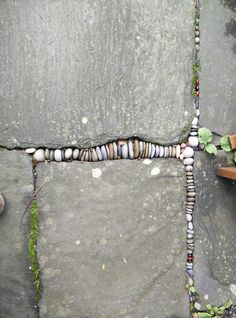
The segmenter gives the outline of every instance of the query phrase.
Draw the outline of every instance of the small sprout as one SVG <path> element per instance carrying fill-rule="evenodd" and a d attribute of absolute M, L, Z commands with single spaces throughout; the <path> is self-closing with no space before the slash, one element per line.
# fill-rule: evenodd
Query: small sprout
<path fill-rule="evenodd" d="M 212 138 L 212 134 L 210 130 L 206 128 L 202 127 L 204 128 L 200 128 L 198 131 L 199 137 L 199 141 L 200 143 L 205 145 L 206 146 L 210 141 L 211 143 Z"/>
<path fill-rule="evenodd" d="M 209 154 L 216 155 L 217 153 L 217 149 L 215 145 L 210 143 L 208 143 L 205 148 L 205 149 Z"/>

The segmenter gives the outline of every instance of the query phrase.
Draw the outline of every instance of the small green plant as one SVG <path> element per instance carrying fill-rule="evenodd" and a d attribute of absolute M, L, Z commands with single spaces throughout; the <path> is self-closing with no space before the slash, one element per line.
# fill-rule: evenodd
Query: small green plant
<path fill-rule="evenodd" d="M 224 313 L 224 311 L 228 308 L 232 306 L 232 300 L 229 299 L 224 305 L 218 307 L 210 305 L 209 303 L 207 306 L 207 311 L 203 312 L 198 312 L 194 313 L 194 317 L 199 318 L 221 318 Z"/>
<path fill-rule="evenodd" d="M 210 154 L 215 155 L 217 154 L 217 149 L 215 145 L 211 143 L 213 137 L 212 132 L 208 129 L 204 127 L 202 128 L 200 128 L 198 132 L 199 134 L 199 142 L 204 145 L 204 149 Z"/>
<path fill-rule="evenodd" d="M 198 132 L 199 136 L 199 142 L 204 146 L 204 150 L 210 154 L 215 155 L 217 154 L 217 147 L 212 143 L 211 143 L 213 136 L 212 132 L 208 129 L 204 127 L 200 128 L 199 128 Z M 226 152 L 231 152 L 232 150 L 229 140 L 229 136 L 227 134 L 220 139 L 220 148 Z M 233 159 L 236 164 L 236 151 L 234 151 L 234 157 Z"/>
<path fill-rule="evenodd" d="M 30 262 L 30 267 L 35 288 L 35 307 L 38 308 L 38 304 L 41 296 L 40 273 L 40 270 L 37 255 L 37 243 L 39 231 L 39 219 L 38 208 L 38 204 L 36 200 L 35 199 L 32 203 L 30 211 L 30 231 L 28 239 L 28 251 Z"/>

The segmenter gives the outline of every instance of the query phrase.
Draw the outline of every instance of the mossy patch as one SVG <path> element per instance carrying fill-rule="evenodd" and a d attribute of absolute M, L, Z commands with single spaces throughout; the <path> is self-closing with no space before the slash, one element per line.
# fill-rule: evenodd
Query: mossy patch
<path fill-rule="evenodd" d="M 33 283 L 35 287 L 35 307 L 37 311 L 37 317 L 39 317 L 38 307 L 39 301 L 41 297 L 41 290 L 40 275 L 40 271 L 37 254 L 37 243 L 39 231 L 39 208 L 38 204 L 36 200 L 35 199 L 32 203 L 30 210 L 30 231 L 28 239 L 28 250 L 30 262 L 30 266 L 33 280 Z"/>

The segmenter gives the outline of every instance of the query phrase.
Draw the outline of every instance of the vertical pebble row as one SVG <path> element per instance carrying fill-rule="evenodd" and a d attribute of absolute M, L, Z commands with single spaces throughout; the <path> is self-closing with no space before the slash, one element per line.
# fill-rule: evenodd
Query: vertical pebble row
<path fill-rule="evenodd" d="M 30 148 L 26 149 L 26 152 L 32 155 L 35 160 L 39 162 L 46 161 L 70 161 L 74 160 L 94 162 L 99 161 L 108 160 L 127 159 L 134 160 L 132 159 L 149 158 L 174 158 L 181 159 L 181 149 L 180 145 L 167 146 L 163 146 L 155 144 L 149 142 L 141 141 L 137 139 L 132 139 L 128 140 L 120 140 L 109 143 L 104 145 L 86 149 L 72 148 L 56 149 L 40 149 Z"/>

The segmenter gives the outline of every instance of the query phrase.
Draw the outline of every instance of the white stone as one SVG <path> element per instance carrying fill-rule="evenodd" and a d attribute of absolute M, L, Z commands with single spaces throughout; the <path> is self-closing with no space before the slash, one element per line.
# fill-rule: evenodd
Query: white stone
<path fill-rule="evenodd" d="M 160 175 L 160 169 L 158 167 L 154 167 L 151 171 L 151 175 L 154 176 L 158 175 L 159 173 Z"/>
<path fill-rule="evenodd" d="M 54 153 L 54 157 L 55 161 L 60 162 L 58 161 L 62 161 L 62 153 L 60 149 L 56 149 Z"/>
<path fill-rule="evenodd" d="M 143 162 L 143 164 L 148 165 L 152 164 L 152 160 L 150 159 L 145 159 Z"/>
<path fill-rule="evenodd" d="M 73 158 L 74 160 L 78 159 L 79 155 L 79 149 L 75 148 L 77 149 L 74 149 L 73 154 Z"/>
<path fill-rule="evenodd" d="M 27 148 L 25 151 L 26 153 L 31 154 L 35 153 L 36 149 L 37 148 Z"/>
<path fill-rule="evenodd" d="M 177 145 L 176 148 L 176 158 L 178 159 L 180 157 L 180 153 L 181 149 L 180 150 L 180 145 Z"/>
<path fill-rule="evenodd" d="M 34 153 L 33 157 L 36 161 L 41 162 L 45 160 L 45 153 L 43 149 L 39 149 Z"/>
<path fill-rule="evenodd" d="M 94 169 L 92 169 L 92 174 L 93 178 L 99 178 L 102 174 L 102 170 L 98 168 Z"/>
<path fill-rule="evenodd" d="M 188 222 L 188 229 L 193 230 L 193 223 L 192 222 Z"/>
<path fill-rule="evenodd" d="M 189 166 L 187 165 L 192 165 L 194 161 L 193 158 L 187 158 L 183 160 L 184 165 Z"/>
<path fill-rule="evenodd" d="M 190 158 L 194 156 L 194 150 L 190 147 L 186 147 L 183 152 L 183 157 L 186 158 Z"/>
<path fill-rule="evenodd" d="M 190 138 L 189 136 L 188 143 L 189 141 L 189 146 L 193 147 L 197 147 L 199 143 L 198 138 L 193 136 L 191 136 Z"/>
<path fill-rule="evenodd" d="M 87 124 L 88 120 L 87 117 L 83 117 L 82 120 L 82 122 L 84 125 Z"/>
<path fill-rule="evenodd" d="M 65 151 L 65 159 L 69 159 L 73 156 L 72 155 L 73 152 L 71 148 L 67 148 Z"/>
<path fill-rule="evenodd" d="M 195 37 L 195 43 L 198 44 L 199 44 L 200 40 L 200 38 L 199 37 Z"/>
<path fill-rule="evenodd" d="M 196 117 L 194 117 L 192 121 L 192 126 L 196 126 L 198 123 L 198 118 Z"/>
<path fill-rule="evenodd" d="M 190 172 L 193 171 L 193 166 L 191 165 L 187 165 L 185 168 L 186 172 Z"/>
<path fill-rule="evenodd" d="M 196 117 L 199 117 L 200 115 L 200 110 L 198 109 L 196 109 L 195 113 Z"/>
<path fill-rule="evenodd" d="M 186 214 L 186 219 L 188 222 L 192 221 L 192 215 L 190 214 Z"/>
<path fill-rule="evenodd" d="M 236 295 L 236 285 L 235 284 L 231 284 L 230 286 L 230 290 L 235 297 Z"/>

